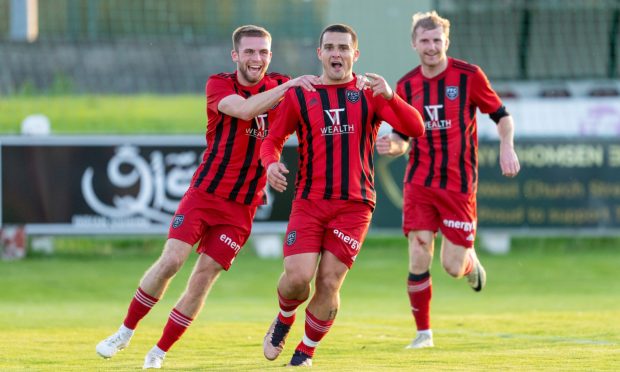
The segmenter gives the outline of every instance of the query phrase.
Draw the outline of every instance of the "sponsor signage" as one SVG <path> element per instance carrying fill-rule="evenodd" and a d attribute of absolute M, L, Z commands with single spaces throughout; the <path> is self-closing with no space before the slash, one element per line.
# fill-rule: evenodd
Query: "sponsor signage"
<path fill-rule="evenodd" d="M 179 203 L 204 152 L 204 136 L 59 136 L 41 137 L 7 136 L 0 138 L 0 225 L 24 225 L 30 234 L 165 234 L 169 227 L 182 224 L 184 215 L 173 215 Z M 480 140 L 479 151 L 478 228 L 492 228 L 512 230 L 585 229 L 597 231 L 620 228 L 620 144 L 616 139 L 540 138 L 518 140 L 516 148 L 522 165 L 521 174 L 515 180 L 502 177 L 498 162 L 498 141 Z M 402 180 L 406 164 L 406 157 L 394 158 L 375 156 L 375 176 L 378 200 L 372 228 L 399 231 L 402 217 Z M 284 233 L 290 210 L 297 168 L 297 149 L 292 143 L 284 147 L 282 159 L 290 170 L 288 190 L 283 193 L 268 190 L 269 203 L 258 209 L 254 231 Z M 294 233 L 286 238 L 292 242 L 296 239 Z"/>

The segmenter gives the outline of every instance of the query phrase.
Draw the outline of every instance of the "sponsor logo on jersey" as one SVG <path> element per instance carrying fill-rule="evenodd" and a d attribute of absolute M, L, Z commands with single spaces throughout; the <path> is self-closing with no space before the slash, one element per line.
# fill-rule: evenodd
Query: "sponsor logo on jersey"
<path fill-rule="evenodd" d="M 425 126 L 426 130 L 439 130 L 451 128 L 451 120 L 439 120 L 439 112 L 444 109 L 442 105 L 425 105 L 424 108 L 426 115 L 430 120 L 425 121 Z"/>
<path fill-rule="evenodd" d="M 348 235 L 341 231 L 337 229 L 333 229 L 333 234 L 339 239 L 349 246 L 354 250 L 358 251 L 361 247 L 361 246 L 360 242 Z"/>
<path fill-rule="evenodd" d="M 359 91 L 351 90 L 347 90 L 346 93 L 346 98 L 349 102 L 354 103 L 358 102 L 360 98 L 360 93 Z"/>
<path fill-rule="evenodd" d="M 286 238 L 286 243 L 288 246 L 292 246 L 295 243 L 296 239 L 296 231 L 290 231 Z"/>
<path fill-rule="evenodd" d="M 183 223 L 184 219 L 184 215 L 175 215 L 173 219 L 172 226 L 175 229 L 179 227 Z"/>
<path fill-rule="evenodd" d="M 245 134 L 259 139 L 264 139 L 268 134 L 268 130 L 266 129 L 267 125 L 266 126 L 267 119 L 268 114 L 261 114 L 254 118 L 254 122 L 256 123 L 256 127 L 253 126 L 245 129 Z"/>
<path fill-rule="evenodd" d="M 463 221 L 458 221 L 446 219 L 445 220 L 444 218 L 443 223 L 446 227 L 463 230 L 463 231 L 467 232 L 471 232 L 475 231 L 476 227 L 476 221 L 469 222 Z"/>
<path fill-rule="evenodd" d="M 220 241 L 224 242 L 224 244 L 225 244 L 231 248 L 237 253 L 241 248 L 241 245 L 236 242 L 229 237 L 225 234 L 221 234 L 220 237 Z"/>
<path fill-rule="evenodd" d="M 341 118 L 340 113 L 346 110 L 343 108 L 334 109 L 324 110 L 325 114 L 329 117 L 332 125 L 327 127 L 320 128 L 321 135 L 325 136 L 334 135 L 348 134 L 354 132 L 354 125 L 350 124 L 345 124 L 341 123 Z"/>
<path fill-rule="evenodd" d="M 455 100 L 459 95 L 459 87 L 457 86 L 447 86 L 446 89 L 446 97 L 451 100 Z"/>

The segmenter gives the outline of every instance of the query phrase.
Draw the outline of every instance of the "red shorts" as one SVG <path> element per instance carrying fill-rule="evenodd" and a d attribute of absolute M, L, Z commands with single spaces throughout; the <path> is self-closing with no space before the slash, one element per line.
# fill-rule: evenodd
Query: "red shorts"
<path fill-rule="evenodd" d="M 436 232 L 441 229 L 443 236 L 453 243 L 468 248 L 473 247 L 476 233 L 476 225 L 477 219 L 475 194 L 467 194 L 440 189 L 427 187 L 406 183 L 404 187 L 403 197 L 404 201 L 403 210 L 403 231 L 405 235 L 414 230 L 424 230 Z"/>
<path fill-rule="evenodd" d="M 320 253 L 322 249 L 328 250 L 351 269 L 367 233 L 372 216 L 372 207 L 362 202 L 342 200 L 311 200 L 299 199 L 293 201 L 292 209 L 287 229 L 283 252 L 285 257 L 303 253 Z"/>
<path fill-rule="evenodd" d="M 228 270 L 238 253 L 249 237 L 251 230 L 252 222 L 257 206 L 250 206 L 227 200 L 215 195 L 196 188 L 190 187 L 183 197 L 173 218 L 169 229 L 168 238 L 174 238 L 193 245 L 200 241 L 196 251 L 207 255 L 220 264 L 224 269 Z"/>

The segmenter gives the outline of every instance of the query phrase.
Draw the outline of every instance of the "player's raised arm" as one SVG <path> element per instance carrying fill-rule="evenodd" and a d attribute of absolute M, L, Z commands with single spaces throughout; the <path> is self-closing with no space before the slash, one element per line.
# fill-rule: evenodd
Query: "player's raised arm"
<path fill-rule="evenodd" d="M 314 75 L 303 75 L 288 81 L 267 91 L 245 98 L 237 94 L 230 95 L 222 99 L 218 105 L 218 110 L 228 115 L 244 120 L 250 120 L 266 111 L 278 102 L 289 88 L 298 86 L 310 91 L 314 91 L 313 85 L 320 85 L 320 78 Z"/>
<path fill-rule="evenodd" d="M 393 128 L 409 137 L 417 137 L 424 134 L 424 127 L 423 118 L 417 110 L 408 104 L 396 94 L 382 76 L 372 73 L 367 73 L 366 76 L 370 78 L 369 86 L 373 93 L 373 97 L 380 96 L 379 100 L 383 99 L 385 103 L 379 102 L 379 115 L 381 119 L 389 123 Z"/>

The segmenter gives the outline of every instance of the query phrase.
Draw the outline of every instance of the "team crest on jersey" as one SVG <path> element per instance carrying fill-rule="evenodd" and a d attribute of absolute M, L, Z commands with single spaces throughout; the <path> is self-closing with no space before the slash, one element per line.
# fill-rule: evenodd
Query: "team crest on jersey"
<path fill-rule="evenodd" d="M 184 215 L 175 215 L 174 219 L 173 220 L 172 227 L 176 229 L 177 228 L 183 223 L 184 219 Z"/>
<path fill-rule="evenodd" d="M 446 87 L 446 97 L 451 100 L 455 100 L 459 95 L 459 88 L 456 86 L 450 86 Z"/>
<path fill-rule="evenodd" d="M 346 97 L 349 102 L 354 103 L 358 102 L 360 98 L 360 91 L 348 90 L 346 92 Z"/>
<path fill-rule="evenodd" d="M 296 231 L 290 231 L 286 238 L 286 244 L 289 246 L 293 245 L 295 243 L 296 239 Z"/>

